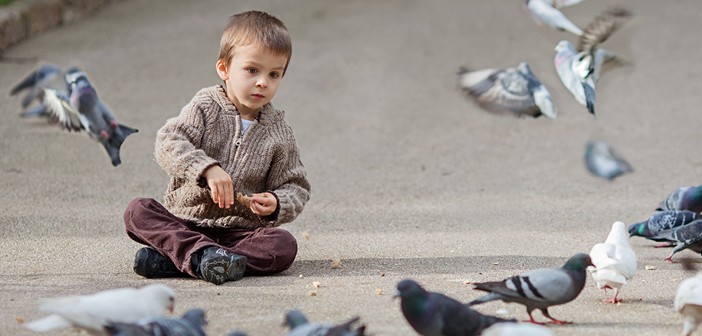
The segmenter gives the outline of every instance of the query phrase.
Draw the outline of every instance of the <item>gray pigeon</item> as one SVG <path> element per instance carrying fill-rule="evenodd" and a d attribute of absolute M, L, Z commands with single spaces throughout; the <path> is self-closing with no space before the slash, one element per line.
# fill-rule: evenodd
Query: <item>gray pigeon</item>
<path fill-rule="evenodd" d="M 247 336 L 247 334 L 245 332 L 241 331 L 230 331 L 224 336 Z"/>
<path fill-rule="evenodd" d="M 533 73 L 526 62 L 520 62 L 516 68 L 498 69 L 488 69 L 472 71 L 462 67 L 458 73 L 459 87 L 467 97 L 472 97 L 481 106 L 489 111 L 496 113 L 512 113 L 517 116 L 527 116 L 538 117 L 542 115 L 552 119 L 556 119 L 556 109 L 548 90 Z"/>
<path fill-rule="evenodd" d="M 470 302 L 469 305 L 474 305 L 496 300 L 519 303 L 526 307 L 529 318 L 529 322 L 536 323 L 532 315 L 533 310 L 538 309 L 555 324 L 566 324 L 573 323 L 557 320 L 549 315 L 548 308 L 552 306 L 564 304 L 573 300 L 580 294 L 586 282 L 587 266 L 593 266 L 590 257 L 584 253 L 579 253 L 570 258 L 563 267 L 551 269 L 538 269 L 500 281 L 479 283 L 474 283 L 474 289 L 489 292 L 489 294 Z"/>
<path fill-rule="evenodd" d="M 679 188 L 672 192 L 662 201 L 657 210 L 689 210 L 699 214 L 702 210 L 702 185 L 697 186 L 688 186 Z"/>
<path fill-rule="evenodd" d="M 354 317 L 346 322 L 337 325 L 329 323 L 310 323 L 304 314 L 300 310 L 292 309 L 287 312 L 285 316 L 284 325 L 288 326 L 289 328 L 288 336 L 361 336 L 365 335 L 365 325 L 361 325 L 357 327 L 352 326 L 359 321 L 360 317 Z"/>
<path fill-rule="evenodd" d="M 440 293 L 428 292 L 413 280 L 407 279 L 398 282 L 395 296 L 400 297 L 402 314 L 415 331 L 421 335 L 428 336 L 463 336 L 480 335 L 483 330 L 494 324 L 504 322 L 516 322 L 513 318 L 509 320 L 482 314 L 474 310 L 467 305 Z"/>
<path fill-rule="evenodd" d="M 672 242 L 676 245 L 671 252 L 664 260 L 673 263 L 672 256 L 676 253 L 685 249 L 689 249 L 698 253 L 702 253 L 702 219 L 699 219 L 682 226 L 676 227 L 670 230 L 658 234 L 658 237 Z"/>
<path fill-rule="evenodd" d="M 22 100 L 22 107 L 25 108 L 31 104 L 37 97 L 41 93 L 43 88 L 48 88 L 51 81 L 59 75 L 61 71 L 58 67 L 52 64 L 44 64 L 28 75 L 18 84 L 12 88 L 10 94 L 15 95 L 20 92 L 27 90 L 29 91 Z"/>
<path fill-rule="evenodd" d="M 118 323 L 114 322 L 106 324 L 105 330 L 109 335 L 118 336 L 207 336 L 203 328 L 207 323 L 205 317 L 205 312 L 201 309 L 196 308 L 188 310 L 181 318 L 155 318 L 142 320 L 136 323 Z"/>
<path fill-rule="evenodd" d="M 120 151 L 121 145 L 130 134 L 138 132 L 138 130 L 118 123 L 112 113 L 98 97 L 96 91 L 89 81 L 85 73 L 76 68 L 71 68 L 66 73 L 64 77 L 67 87 L 66 92 L 46 87 L 44 81 L 34 80 L 36 81 L 26 80 L 16 86 L 12 91 L 16 93 L 25 90 L 30 90 L 29 96 L 39 102 L 36 106 L 25 109 L 21 115 L 23 117 L 43 117 L 54 123 L 59 123 L 62 128 L 70 131 L 85 132 L 93 139 L 101 144 L 107 152 L 113 166 L 121 165 Z M 52 73 L 57 70 L 51 67 L 46 69 L 42 68 L 29 75 L 28 79 L 39 77 L 38 73 L 48 72 Z"/>
<path fill-rule="evenodd" d="M 699 219 L 701 219 L 699 214 L 688 210 L 670 210 L 666 211 L 658 211 L 645 221 L 632 224 L 629 226 L 628 230 L 630 237 L 637 236 L 643 237 L 647 239 L 659 242 L 671 242 L 666 237 L 669 231 L 677 227 L 685 225 Z M 667 243 L 660 245 L 656 245 L 661 247 L 674 246 Z"/>
<path fill-rule="evenodd" d="M 587 169 L 594 175 L 607 180 L 612 180 L 619 176 L 633 171 L 631 165 L 616 152 L 612 149 L 610 145 L 603 141 L 591 141 L 586 144 L 584 158 Z"/>

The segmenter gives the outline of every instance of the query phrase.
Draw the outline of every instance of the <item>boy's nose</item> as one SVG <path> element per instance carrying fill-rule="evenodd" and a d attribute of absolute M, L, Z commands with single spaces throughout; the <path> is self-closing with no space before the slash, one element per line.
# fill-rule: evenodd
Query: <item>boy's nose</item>
<path fill-rule="evenodd" d="M 264 77 L 260 78 L 259 78 L 256 83 L 256 86 L 260 87 L 265 88 L 268 86 L 268 80 Z"/>

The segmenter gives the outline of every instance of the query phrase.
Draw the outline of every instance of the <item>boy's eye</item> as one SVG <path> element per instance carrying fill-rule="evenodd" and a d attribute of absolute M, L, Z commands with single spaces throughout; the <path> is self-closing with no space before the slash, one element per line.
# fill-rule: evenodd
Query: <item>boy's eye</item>
<path fill-rule="evenodd" d="M 257 69 L 253 68 L 248 68 L 244 70 L 251 74 L 255 74 L 259 71 Z"/>
<path fill-rule="evenodd" d="M 270 77 L 272 78 L 276 78 L 280 77 L 280 74 L 277 72 L 272 72 L 271 74 L 270 72 Z"/>

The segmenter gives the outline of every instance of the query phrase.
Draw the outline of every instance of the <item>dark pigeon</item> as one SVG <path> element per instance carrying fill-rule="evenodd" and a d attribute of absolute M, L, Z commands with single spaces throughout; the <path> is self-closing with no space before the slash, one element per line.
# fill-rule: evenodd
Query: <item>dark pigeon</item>
<path fill-rule="evenodd" d="M 658 234 L 661 238 L 672 242 L 676 245 L 671 252 L 664 260 L 673 263 L 672 256 L 676 253 L 685 249 L 689 249 L 698 253 L 702 253 L 702 219 L 699 219 L 682 226 L 677 227 L 665 232 L 665 234 Z"/>
<path fill-rule="evenodd" d="M 529 322 L 541 324 L 535 321 L 532 315 L 533 310 L 538 309 L 555 324 L 566 324 L 573 323 L 558 320 L 550 316 L 548 312 L 549 307 L 567 303 L 575 299 L 581 292 L 586 282 L 586 268 L 593 265 L 589 255 L 583 253 L 579 253 L 569 259 L 563 267 L 551 269 L 538 269 L 500 281 L 479 283 L 474 283 L 474 289 L 488 292 L 490 293 L 469 303 L 470 306 L 496 300 L 518 303 L 524 305 L 530 318 Z"/>
<path fill-rule="evenodd" d="M 398 282 L 396 296 L 400 297 L 402 314 L 415 331 L 421 335 L 428 336 L 463 336 L 480 335 L 483 330 L 494 324 L 504 322 L 516 322 L 512 319 L 508 320 L 479 313 L 467 305 L 440 293 L 428 292 L 413 280 L 407 279 Z"/>
<path fill-rule="evenodd" d="M 629 226 L 628 230 L 630 237 L 636 236 L 643 237 L 647 239 L 659 242 L 671 242 L 668 238 L 668 232 L 673 229 L 690 223 L 700 218 L 700 214 L 687 210 L 669 210 L 665 211 L 659 211 L 652 215 L 648 220 L 632 224 Z M 672 246 L 674 245 L 665 244 L 657 246 Z"/>
<path fill-rule="evenodd" d="M 688 186 L 679 188 L 672 192 L 662 201 L 657 210 L 687 210 L 692 211 L 698 214 L 702 211 L 702 185 L 697 186 Z"/>
<path fill-rule="evenodd" d="M 357 327 L 353 326 L 361 319 L 358 317 L 354 317 L 347 321 L 341 324 L 321 323 L 310 323 L 306 316 L 299 310 L 294 309 L 288 311 L 286 314 L 284 324 L 289 327 L 288 336 L 365 336 L 365 325 L 361 325 Z"/>
<path fill-rule="evenodd" d="M 207 323 L 205 317 L 205 312 L 201 309 L 196 308 L 188 311 L 180 318 L 158 318 L 143 320 L 136 323 L 109 323 L 105 328 L 105 332 L 110 335 L 115 336 L 207 336 L 203 328 Z"/>
<path fill-rule="evenodd" d="M 59 72 L 58 68 L 45 66 L 35 71 L 13 89 L 13 94 L 29 89 L 30 102 L 35 100 L 39 103 L 30 107 L 23 101 L 25 109 L 20 115 L 25 118 L 32 117 L 40 117 L 48 119 L 52 123 L 58 123 L 63 130 L 87 133 L 92 139 L 100 143 L 107 152 L 113 166 L 121 165 L 120 151 L 122 144 L 129 135 L 139 131 L 136 129 L 120 124 L 106 105 L 98 98 L 96 90 L 91 84 L 85 73 L 76 68 L 72 68 L 67 71 L 64 77 L 67 88 L 63 91 L 47 87 L 46 80 L 29 80 L 40 77 L 40 73 L 46 72 L 50 73 Z"/>

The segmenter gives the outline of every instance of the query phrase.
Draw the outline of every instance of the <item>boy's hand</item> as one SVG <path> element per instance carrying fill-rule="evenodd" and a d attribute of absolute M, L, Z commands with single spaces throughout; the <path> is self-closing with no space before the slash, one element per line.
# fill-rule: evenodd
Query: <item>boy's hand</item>
<path fill-rule="evenodd" d="M 205 170 L 203 174 L 211 191 L 211 196 L 214 202 L 217 203 L 220 208 L 229 208 L 234 202 L 233 182 L 230 175 L 219 166 L 215 165 Z"/>
<path fill-rule="evenodd" d="M 275 196 L 270 193 L 264 193 L 252 194 L 252 200 L 250 208 L 253 213 L 259 216 L 267 216 L 271 214 L 276 210 L 277 206 L 277 200 Z"/>

